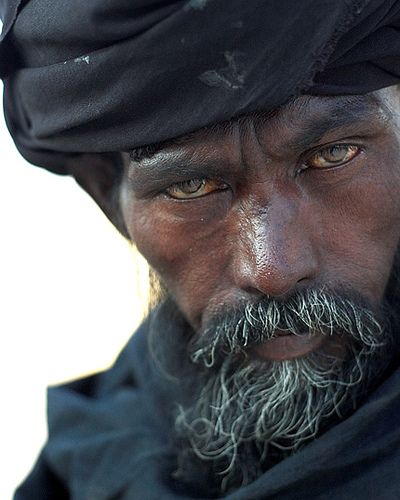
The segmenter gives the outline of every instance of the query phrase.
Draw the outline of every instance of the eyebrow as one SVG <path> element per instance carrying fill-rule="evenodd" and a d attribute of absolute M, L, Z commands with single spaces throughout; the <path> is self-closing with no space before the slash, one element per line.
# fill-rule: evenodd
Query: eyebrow
<path fill-rule="evenodd" d="M 386 124 L 390 116 L 390 112 L 372 95 L 366 95 L 364 96 L 350 96 L 336 101 L 319 117 L 310 116 L 305 118 L 300 130 L 294 134 L 294 136 L 284 143 L 282 147 L 296 152 L 305 150 L 315 144 L 330 132 L 349 127 L 353 127 L 355 132 L 357 132 L 357 125 L 364 130 L 366 125 L 370 128 L 371 135 L 377 130 L 372 127 L 372 123 L 380 123 L 382 126 Z"/>
<path fill-rule="evenodd" d="M 203 158 L 198 161 L 194 161 L 180 156 L 172 158 L 169 152 L 160 152 L 157 157 L 143 160 L 143 164 L 131 164 L 129 169 L 127 178 L 132 189 L 138 193 L 144 189 L 149 189 L 156 190 L 163 188 L 170 183 L 182 182 L 192 178 L 205 177 L 215 178 L 222 177 L 228 168 L 232 168 L 232 165 L 221 160 L 220 162 L 211 161 Z"/>

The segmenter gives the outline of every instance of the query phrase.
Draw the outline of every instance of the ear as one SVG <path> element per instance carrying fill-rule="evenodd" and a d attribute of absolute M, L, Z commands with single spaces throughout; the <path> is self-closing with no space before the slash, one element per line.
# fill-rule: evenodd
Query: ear
<path fill-rule="evenodd" d="M 123 166 L 122 155 L 119 153 L 85 153 L 73 157 L 67 162 L 66 167 L 67 173 L 74 177 L 77 182 L 96 202 L 115 227 L 120 231 L 123 236 L 129 238 L 122 215 L 119 204 L 119 187 L 123 173 Z"/>

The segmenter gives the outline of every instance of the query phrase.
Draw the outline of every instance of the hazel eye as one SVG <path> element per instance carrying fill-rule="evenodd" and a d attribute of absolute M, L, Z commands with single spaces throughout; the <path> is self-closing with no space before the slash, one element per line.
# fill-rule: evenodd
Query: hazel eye
<path fill-rule="evenodd" d="M 305 167 L 320 169 L 328 168 L 344 164 L 350 161 L 360 153 L 361 150 L 360 146 L 344 144 L 334 144 L 336 145 L 329 146 L 319 150 L 310 157 L 305 163 Z"/>
<path fill-rule="evenodd" d="M 222 190 L 226 189 L 228 186 L 220 180 L 201 178 L 203 179 L 191 179 L 187 181 L 176 183 L 172 185 L 166 189 L 166 193 L 171 197 L 177 199 L 189 199 L 198 198 L 206 195 L 215 191 Z"/>

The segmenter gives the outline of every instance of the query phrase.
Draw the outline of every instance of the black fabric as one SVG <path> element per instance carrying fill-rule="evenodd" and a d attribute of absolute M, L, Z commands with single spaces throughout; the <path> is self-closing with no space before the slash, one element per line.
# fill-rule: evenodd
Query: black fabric
<path fill-rule="evenodd" d="M 19 150 L 32 163 L 63 173 L 70 154 L 84 152 L 114 152 L 163 141 L 242 114 L 275 108 L 301 92 L 320 94 L 359 94 L 398 83 L 400 76 L 400 2 L 396 0 L 271 0 L 89 0 L 0 0 L 0 8 L 6 23 L 6 32 L 0 46 L 0 73 L 5 85 L 4 103 L 7 124 Z"/>
<path fill-rule="evenodd" d="M 175 0 L 0 0 L 0 12 L 5 25 L 0 42 L 0 74 L 5 84 L 4 105 L 7 124 L 19 150 L 31 162 L 63 174 L 70 155 L 86 152 L 115 152 L 158 142 L 246 113 L 273 109 L 300 93 L 323 95 L 361 94 L 400 82 L 400 0 Z M 175 463 L 171 433 L 175 403 L 180 400 L 181 380 L 166 378 L 151 359 L 147 343 L 148 330 L 146 324 L 135 335 L 110 372 L 49 390 L 49 440 L 30 478 L 16 491 L 15 500 L 45 498 L 83 500 L 196 498 L 196 491 L 171 481 Z M 399 499 L 400 433 L 398 422 L 400 411 L 400 371 L 396 372 L 352 415 L 294 455 L 275 466 L 256 481 L 226 497 L 230 499 L 357 499 L 372 498 Z M 164 324 L 170 336 L 176 335 L 180 325 Z M 171 365 L 179 367 L 179 359 L 169 352 Z"/>
<path fill-rule="evenodd" d="M 182 398 L 183 376 L 167 377 L 150 355 L 147 341 L 148 329 L 145 324 L 133 337 L 115 365 L 110 371 L 71 384 L 49 389 L 49 440 L 33 473 L 16 493 L 15 500 L 41 499 L 106 500 L 209 498 L 203 494 L 199 496 L 197 489 L 173 483 L 171 476 L 176 464 L 171 439 L 175 403 Z M 394 500 L 400 498 L 400 427 L 398 421 L 400 413 L 400 370 L 392 374 L 352 416 L 340 423 L 295 454 L 276 465 L 254 482 L 226 496 L 230 500 L 274 499 L 278 500 L 321 499 L 355 500 L 376 499 Z M 163 346 L 166 356 L 162 364 L 178 373 L 181 354 L 173 349 Z M 159 325 L 164 340 L 180 334 L 181 325 L 163 321 Z"/>

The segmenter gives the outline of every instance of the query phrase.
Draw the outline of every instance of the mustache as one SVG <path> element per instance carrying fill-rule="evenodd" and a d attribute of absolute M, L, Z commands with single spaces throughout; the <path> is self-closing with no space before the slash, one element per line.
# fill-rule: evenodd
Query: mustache
<path fill-rule="evenodd" d="M 189 344 L 189 352 L 192 362 L 202 364 L 209 369 L 228 355 L 242 354 L 256 345 L 268 341 L 283 332 L 296 335 L 309 335 L 344 336 L 365 349 L 373 350 L 384 345 L 382 337 L 386 326 L 384 308 L 374 311 L 369 301 L 357 292 L 344 288 L 334 290 L 322 289 L 303 289 L 285 298 L 265 297 L 257 301 L 241 304 L 224 310 L 214 316 L 192 339 Z"/>

